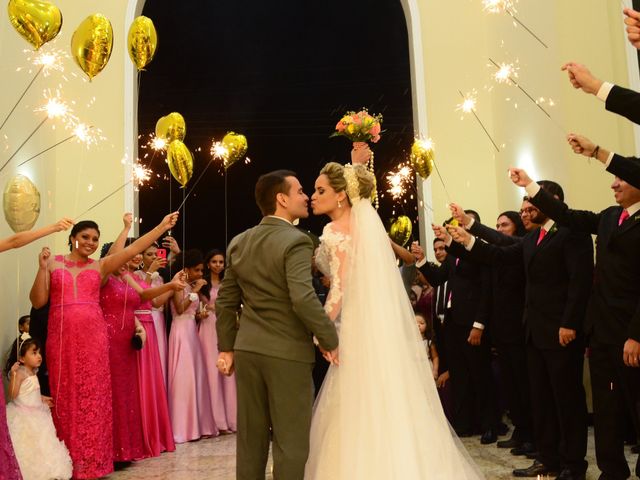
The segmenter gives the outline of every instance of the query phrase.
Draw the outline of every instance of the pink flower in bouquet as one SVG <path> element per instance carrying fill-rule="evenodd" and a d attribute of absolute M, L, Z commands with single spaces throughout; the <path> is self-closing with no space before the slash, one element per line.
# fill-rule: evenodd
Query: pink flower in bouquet
<path fill-rule="evenodd" d="M 337 123 L 335 128 L 337 132 L 342 132 L 345 130 L 346 126 L 341 120 Z"/>
<path fill-rule="evenodd" d="M 353 122 L 358 125 L 359 125 L 362 123 L 362 119 L 360 115 L 361 111 L 360 113 L 352 115 Z"/>
<path fill-rule="evenodd" d="M 373 125 L 369 131 L 369 132 L 374 138 L 377 137 L 379 138 L 381 130 L 381 128 L 380 123 L 377 122 L 373 124 Z M 376 139 L 374 142 L 377 141 Z"/>
<path fill-rule="evenodd" d="M 380 135 L 377 135 L 375 136 L 371 139 L 372 144 L 373 143 L 377 143 L 380 139 L 381 138 Z"/>

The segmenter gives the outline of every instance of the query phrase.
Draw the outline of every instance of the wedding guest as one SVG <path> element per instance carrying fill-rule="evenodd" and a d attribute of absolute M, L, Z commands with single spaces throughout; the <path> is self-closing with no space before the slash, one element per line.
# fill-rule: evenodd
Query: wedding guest
<path fill-rule="evenodd" d="M 7 421 L 12 441 L 24 480 L 36 479 L 71 479 L 72 471 L 71 459 L 65 445 L 57 437 L 50 410 L 52 398 L 41 395 L 40 388 L 36 372 L 42 360 L 38 341 L 25 333 L 26 339 L 16 341 L 7 362 L 5 370 L 10 379 L 8 390 L 11 401 L 7 406 Z"/>
<path fill-rule="evenodd" d="M 204 300 L 204 308 L 195 315 L 198 320 L 198 333 L 205 362 L 210 391 L 211 404 L 216 426 L 222 432 L 235 432 L 237 428 L 237 405 L 235 375 L 226 376 L 220 373 L 216 366 L 218 357 L 215 304 L 220 286 L 224 275 L 225 257 L 223 252 L 219 250 L 212 250 L 205 255 L 203 278 L 208 283 L 199 291 Z"/>
<path fill-rule="evenodd" d="M 160 273 L 167 265 L 167 259 L 158 256 L 158 245 L 152 244 L 142 253 L 142 262 L 139 269 L 134 272 L 138 277 L 148 285 L 153 287 L 157 287 L 163 284 L 164 280 Z M 161 364 L 162 377 L 166 388 L 167 376 L 167 357 L 168 353 L 167 338 L 167 327 L 165 317 L 165 306 L 166 302 L 161 302 L 156 298 L 152 307 L 152 315 L 157 341 L 157 345 L 158 353 Z"/>
<path fill-rule="evenodd" d="M 630 472 L 624 450 L 625 430 L 630 416 L 637 435 L 640 433 L 640 422 L 638 408 L 640 403 L 640 317 L 638 308 L 640 295 L 639 246 L 640 237 L 640 190 L 616 177 L 611 185 L 617 205 L 608 208 L 599 213 L 571 209 L 538 187 L 528 176 L 524 170 L 512 168 L 512 179 L 517 185 L 525 187 L 533 203 L 561 225 L 565 225 L 573 231 L 597 235 L 596 248 L 596 265 L 592 291 L 587 310 L 586 329 L 589 336 L 590 368 L 594 407 L 594 421 L 596 456 L 598 466 L 602 473 L 600 478 L 629 478 Z M 635 475 L 640 474 L 640 460 L 636 460 Z"/>
<path fill-rule="evenodd" d="M 200 304 L 199 291 L 208 283 L 203 278 L 204 260 L 199 250 L 188 250 L 180 254 L 176 260 L 176 269 L 182 269 L 185 274 L 185 279 L 188 284 L 184 290 L 175 292 L 171 304 L 173 320 L 169 338 L 168 359 L 168 392 L 170 413 L 175 443 L 181 443 L 198 439 L 203 436 L 217 435 L 219 432 L 214 420 L 205 360 L 198 335 L 195 317 Z"/>
<path fill-rule="evenodd" d="M 12 480 L 19 480 L 22 478 L 17 460 L 16 459 L 6 423 L 4 389 L 0 387 L 0 478 L 4 478 Z M 18 248 L 52 233 L 66 230 L 73 225 L 73 221 L 67 218 L 64 218 L 55 224 L 33 231 L 20 232 L 4 239 L 0 239 L 0 252 L 15 248 Z"/>
<path fill-rule="evenodd" d="M 524 315 L 528 367 L 535 442 L 539 455 L 530 467 L 515 469 L 512 474 L 517 477 L 559 474 L 559 480 L 584 479 L 587 466 L 586 456 L 587 438 L 587 413 L 582 378 L 584 349 L 582 333 L 585 311 L 593 276 L 593 244 L 589 235 L 571 232 L 538 210 L 532 214 L 532 221 L 543 226 L 527 233 L 523 240 L 508 246 L 498 247 L 478 240 L 460 226 L 449 229 L 454 238 L 465 246 L 472 258 L 492 265 L 523 262 L 526 276 L 525 308 Z M 562 202 L 564 196 L 562 188 L 555 182 L 543 181 L 539 184 Z M 436 226 L 433 232 L 450 240 L 447 231 Z"/>
<path fill-rule="evenodd" d="M 70 254 L 51 257 L 51 251 L 45 247 L 39 255 L 39 267 L 29 298 L 35 308 L 40 308 L 50 301 L 47 347 L 51 390 L 54 403 L 54 421 L 59 438 L 65 442 L 72 458 L 74 478 L 94 478 L 104 476 L 113 471 L 112 397 L 107 327 L 99 303 L 101 282 L 135 255 L 151 244 L 164 232 L 175 225 L 179 214 L 173 213 L 166 216 L 159 225 L 125 249 L 98 261 L 89 258 L 98 248 L 100 234 L 98 225 L 92 221 L 81 221 L 74 226 L 69 237 Z"/>
<path fill-rule="evenodd" d="M 416 312 L 416 320 L 421 337 L 431 365 L 431 369 L 435 380 L 437 380 L 439 373 L 439 360 L 437 348 L 434 339 L 434 333 L 432 327 L 422 313 Z"/>

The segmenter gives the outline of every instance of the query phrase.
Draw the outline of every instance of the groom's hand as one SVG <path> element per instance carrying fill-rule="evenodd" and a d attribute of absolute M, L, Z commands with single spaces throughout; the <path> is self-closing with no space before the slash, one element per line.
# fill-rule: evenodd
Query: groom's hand
<path fill-rule="evenodd" d="M 339 365 L 339 352 L 338 348 L 332 351 L 327 351 L 323 349 L 320 346 L 320 349 L 326 361 L 330 363 L 330 364 Z"/>
<path fill-rule="evenodd" d="M 229 376 L 233 373 L 234 369 L 234 356 L 233 352 L 220 352 L 217 360 L 216 365 L 219 371 L 224 375 Z"/>

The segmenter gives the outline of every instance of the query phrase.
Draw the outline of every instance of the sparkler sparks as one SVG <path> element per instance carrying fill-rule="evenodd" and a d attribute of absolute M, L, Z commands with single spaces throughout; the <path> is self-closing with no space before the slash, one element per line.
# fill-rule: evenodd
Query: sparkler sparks
<path fill-rule="evenodd" d="M 510 11 L 515 12 L 514 2 L 511 0 L 482 0 L 484 10 L 490 13 L 502 13 L 506 11 Z"/>
<path fill-rule="evenodd" d="M 385 191 L 395 200 L 401 200 L 405 195 L 409 189 L 414 189 L 413 180 L 413 170 L 407 164 L 399 164 L 396 170 L 392 170 L 387 174 L 386 178 L 389 188 Z"/>
<path fill-rule="evenodd" d="M 225 147 L 222 143 L 217 141 L 213 141 L 210 151 L 212 157 L 217 160 L 221 160 L 226 163 L 229 155 L 229 151 L 227 147 Z"/>
<path fill-rule="evenodd" d="M 139 163 L 133 164 L 132 175 L 132 179 L 137 190 L 142 186 L 150 179 L 153 172 L 152 170 Z"/>
<path fill-rule="evenodd" d="M 156 151 L 160 151 L 165 149 L 167 145 L 167 143 L 166 139 L 154 136 L 150 141 L 149 144 L 152 149 Z"/>
<path fill-rule="evenodd" d="M 70 57 L 65 51 L 57 49 L 52 49 L 48 51 L 39 51 L 33 59 L 29 58 L 32 62 L 34 66 L 40 67 L 44 76 L 48 77 L 52 71 L 64 72 L 63 59 Z"/>
<path fill-rule="evenodd" d="M 498 70 L 493 76 L 494 80 L 499 83 L 507 83 L 518 77 L 518 68 L 511 64 L 507 64 L 503 63 L 498 66 Z"/>

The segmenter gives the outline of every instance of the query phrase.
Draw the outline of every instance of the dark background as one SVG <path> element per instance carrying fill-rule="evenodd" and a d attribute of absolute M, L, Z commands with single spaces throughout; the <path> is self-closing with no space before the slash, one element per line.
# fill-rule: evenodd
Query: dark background
<path fill-rule="evenodd" d="M 259 175 L 278 168 L 294 169 L 310 197 L 319 170 L 328 161 L 349 162 L 351 144 L 344 138 L 328 138 L 344 111 L 365 108 L 384 115 L 382 140 L 374 146 L 379 193 L 385 190 L 384 174 L 404 159 L 414 138 L 408 41 L 405 17 L 399 0 L 325 0 L 319 1 L 279 0 L 271 2 L 260 0 L 183 0 L 179 2 L 148 0 L 142 13 L 154 21 L 159 37 L 157 54 L 140 79 L 139 112 L 140 156 L 148 165 L 152 157 L 142 158 L 150 150 L 143 148 L 160 117 L 176 110 L 185 117 L 187 127 L 186 144 L 194 154 L 194 174 L 185 191 L 191 189 L 209 161 L 212 137 L 220 141 L 227 131 L 241 132 L 248 138 L 250 165 L 238 162 L 228 170 L 228 238 L 257 223 L 261 216 L 253 198 L 254 185 Z M 179 223 L 173 233 L 181 244 L 184 230 L 187 248 L 223 248 L 225 240 L 224 178 L 219 164 L 212 164 L 187 200 Z M 139 200 L 142 232 L 159 222 L 163 215 L 180 204 L 184 192 L 170 176 L 162 154 L 154 158 L 151 167 L 158 176 L 140 190 Z M 300 225 L 319 235 L 327 218 L 311 218 Z M 381 198 L 380 216 L 386 221 L 392 216 L 393 206 L 390 198 Z M 404 211 L 415 220 L 415 200 L 396 209 L 398 215 Z"/>

